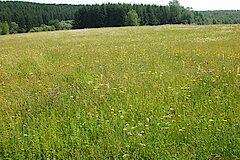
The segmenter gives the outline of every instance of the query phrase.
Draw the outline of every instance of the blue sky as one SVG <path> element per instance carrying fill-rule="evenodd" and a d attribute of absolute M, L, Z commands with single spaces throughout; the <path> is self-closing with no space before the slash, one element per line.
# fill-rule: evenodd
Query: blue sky
<path fill-rule="evenodd" d="M 186 7 L 191 7 L 195 10 L 240 10 L 240 0 L 179 0 L 180 4 Z M 119 3 L 117 2 L 124 3 L 135 3 L 140 4 L 138 3 L 151 4 L 164 5 L 168 4 L 168 1 L 170 0 L 18 0 L 21 1 L 26 1 L 42 3 L 47 3 L 66 4 L 94 4 L 98 3 L 98 4 L 111 2 L 112 3 Z M 4 1 L 5 0 L 0 0 L 0 1 Z M 11 0 L 13 1 L 15 0 Z"/>

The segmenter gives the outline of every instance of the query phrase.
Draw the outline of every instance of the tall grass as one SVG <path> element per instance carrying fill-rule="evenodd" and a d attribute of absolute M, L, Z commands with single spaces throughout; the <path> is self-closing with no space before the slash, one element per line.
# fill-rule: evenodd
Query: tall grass
<path fill-rule="evenodd" d="M 240 118 L 240 92 L 239 87 L 240 75 L 239 71 L 240 63 L 240 25 L 232 25 L 200 26 L 186 25 L 167 25 L 165 26 L 92 29 L 36 33 L 2 36 L 0 38 L 0 103 L 1 123 L 0 158 L 5 159 L 236 159 L 240 158 Z"/>

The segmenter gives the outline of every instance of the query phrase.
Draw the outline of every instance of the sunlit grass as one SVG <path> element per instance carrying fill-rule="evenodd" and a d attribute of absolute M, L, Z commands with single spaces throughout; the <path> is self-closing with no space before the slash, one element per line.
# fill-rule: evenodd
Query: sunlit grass
<path fill-rule="evenodd" d="M 111 28 L 48 32 L 0 36 L 0 97 L 1 129 L 0 154 L 3 159 L 133 159 L 240 159 L 240 136 L 239 122 L 240 110 L 239 106 L 240 98 L 239 82 L 240 78 L 240 25 L 232 25 L 200 26 L 185 25 L 168 25 L 164 26 Z"/>

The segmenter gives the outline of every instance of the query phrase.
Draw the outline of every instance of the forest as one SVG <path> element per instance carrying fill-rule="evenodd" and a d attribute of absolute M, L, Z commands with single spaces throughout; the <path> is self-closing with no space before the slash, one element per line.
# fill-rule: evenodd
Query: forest
<path fill-rule="evenodd" d="M 203 14 L 204 16 L 205 17 L 210 20 L 211 24 L 240 24 L 240 10 L 217 10 L 213 11 L 200 11 L 199 13 Z"/>
<path fill-rule="evenodd" d="M 169 1 L 169 4 L 165 6 L 137 4 L 111 4 L 111 3 L 99 5 L 70 5 L 62 4 L 58 5 L 52 4 L 43 4 L 27 2 L 1 1 L 0 4 L 0 34 L 9 34 L 30 32 L 49 31 L 66 29 L 77 28 L 111 27 L 138 25 L 152 25 L 175 24 L 195 24 L 199 25 L 212 24 L 240 24 L 240 11 L 199 11 L 201 12 L 194 11 L 190 8 L 186 8 L 180 5 L 178 0 Z"/>

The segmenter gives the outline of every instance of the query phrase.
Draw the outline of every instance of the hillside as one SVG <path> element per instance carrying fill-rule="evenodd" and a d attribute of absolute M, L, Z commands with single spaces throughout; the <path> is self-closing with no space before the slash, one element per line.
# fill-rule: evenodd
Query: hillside
<path fill-rule="evenodd" d="M 240 26 L 236 25 L 164 25 L 160 26 L 147 26 L 91 29 L 47 32 L 9 35 L 0 36 L 0 131 L 1 135 L 0 148 L 0 159 L 240 159 L 240 141 L 239 137 L 240 129 Z"/>
<path fill-rule="evenodd" d="M 138 25 L 142 26 L 147 25 L 179 24 L 196 24 L 200 25 L 211 24 L 236 24 L 240 23 L 240 11 L 207 11 L 197 12 L 183 6 L 176 0 L 174 0 L 169 2 L 167 6 L 127 4 L 116 4 L 88 5 L 64 5 L 42 4 L 27 2 L 5 1 L 0 1 L 0 35 L 17 33 L 34 32 L 49 31 L 74 28 L 88 28 L 111 27 Z M 127 16 L 132 19 L 127 20 Z"/>

